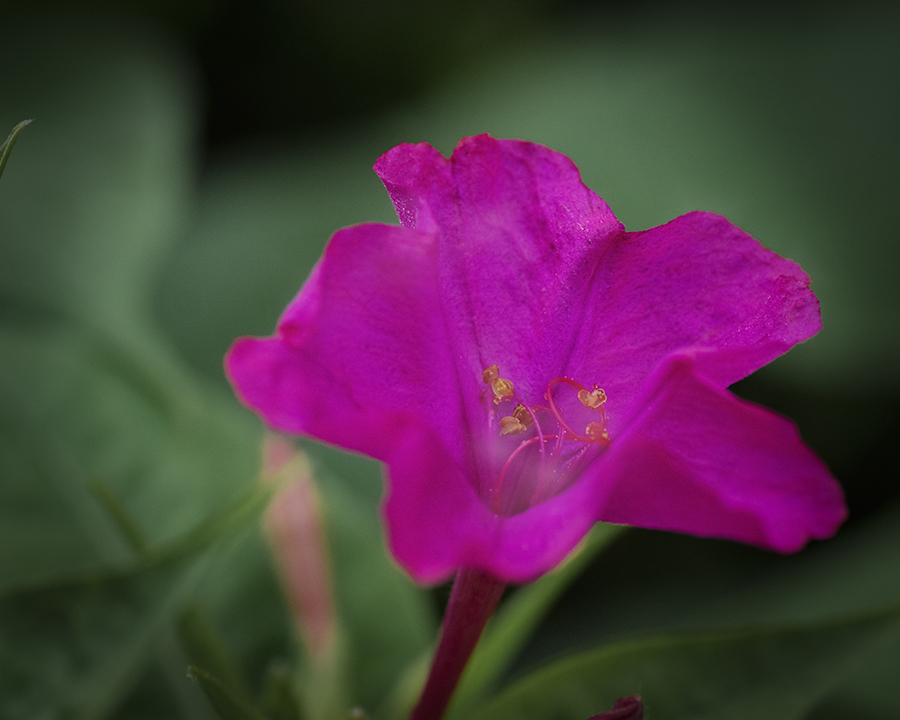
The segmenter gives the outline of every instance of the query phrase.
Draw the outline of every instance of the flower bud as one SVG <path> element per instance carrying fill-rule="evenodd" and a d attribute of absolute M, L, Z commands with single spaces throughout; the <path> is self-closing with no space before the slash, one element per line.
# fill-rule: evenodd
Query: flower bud
<path fill-rule="evenodd" d="M 643 720 L 643 703 L 639 694 L 620 698 L 616 700 L 611 710 L 597 714 L 587 720 Z"/>

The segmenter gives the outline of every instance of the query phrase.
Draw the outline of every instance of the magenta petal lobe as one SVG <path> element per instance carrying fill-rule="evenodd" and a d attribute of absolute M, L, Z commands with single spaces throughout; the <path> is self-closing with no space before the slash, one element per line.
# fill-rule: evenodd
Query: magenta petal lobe
<path fill-rule="evenodd" d="M 818 332 L 821 326 L 818 303 L 809 286 L 809 278 L 795 263 L 779 256 L 722 217 L 709 213 L 693 212 L 651 230 L 626 234 L 607 254 L 588 293 L 585 313 L 571 361 L 572 371 L 581 376 L 598 374 L 613 403 L 621 408 L 612 422 L 614 426 L 651 372 L 671 353 L 697 346 L 730 351 L 725 355 L 711 357 L 705 372 L 723 388 L 744 377 Z M 723 360 L 716 368 L 713 360 Z"/>
<path fill-rule="evenodd" d="M 395 227 L 371 224 L 344 229 L 335 235 L 305 286 L 283 314 L 275 337 L 264 339 L 245 338 L 236 342 L 226 358 L 226 369 L 241 398 L 275 428 L 311 436 L 382 459 L 395 438 L 394 427 L 415 418 L 445 427 L 447 441 L 464 444 L 456 378 L 441 312 L 437 283 L 437 245 L 435 236 Z"/>
<path fill-rule="evenodd" d="M 603 520 L 697 535 L 733 539 L 788 553 L 801 549 L 809 540 L 830 537 L 847 516 L 842 491 L 822 461 L 803 443 L 793 423 L 773 412 L 741 400 L 697 375 L 695 358 L 688 353 L 671 357 L 652 378 L 643 410 L 622 433 L 606 460 L 606 481 L 614 486 L 602 512 Z"/>

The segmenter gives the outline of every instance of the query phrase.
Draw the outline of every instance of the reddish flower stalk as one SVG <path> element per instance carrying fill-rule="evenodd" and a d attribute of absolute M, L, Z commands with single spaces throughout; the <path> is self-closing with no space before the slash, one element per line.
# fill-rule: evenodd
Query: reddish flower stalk
<path fill-rule="evenodd" d="M 419 701 L 410 716 L 410 720 L 440 720 L 447 706 L 470 656 L 476 645 L 484 627 L 496 608 L 506 584 L 482 571 L 464 568 L 457 572 L 446 611 L 439 641 L 427 681 Z"/>

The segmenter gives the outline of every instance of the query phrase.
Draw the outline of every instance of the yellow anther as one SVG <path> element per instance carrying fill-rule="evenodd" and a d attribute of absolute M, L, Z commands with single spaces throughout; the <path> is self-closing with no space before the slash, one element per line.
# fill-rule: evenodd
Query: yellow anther
<path fill-rule="evenodd" d="M 592 442 L 602 445 L 608 444 L 610 439 L 609 434 L 605 427 L 601 423 L 591 422 L 586 426 L 585 434 L 590 440 Z"/>
<path fill-rule="evenodd" d="M 502 417 L 499 423 L 501 435 L 509 435 L 520 434 L 526 430 L 526 426 L 516 418 L 512 416 Z"/>
<path fill-rule="evenodd" d="M 533 423 L 533 419 L 532 415 L 529 411 L 523 404 L 520 403 L 515 406 L 513 413 L 513 417 L 526 427 L 530 427 Z"/>
<path fill-rule="evenodd" d="M 595 386 L 590 392 L 585 389 L 578 390 L 577 396 L 580 402 L 586 407 L 590 409 L 596 409 L 606 402 L 607 398 L 605 391 L 601 388 Z"/>
<path fill-rule="evenodd" d="M 482 378 L 484 383 L 490 385 L 494 395 L 494 403 L 498 404 L 503 401 L 512 397 L 514 393 L 514 387 L 512 381 L 499 376 L 499 366 L 495 364 L 489 366 L 482 371 Z"/>
<path fill-rule="evenodd" d="M 503 378 L 499 378 L 491 382 L 491 387 L 495 397 L 493 402 L 498 403 L 509 398 L 514 394 L 514 388 L 513 384 L 510 380 Z"/>

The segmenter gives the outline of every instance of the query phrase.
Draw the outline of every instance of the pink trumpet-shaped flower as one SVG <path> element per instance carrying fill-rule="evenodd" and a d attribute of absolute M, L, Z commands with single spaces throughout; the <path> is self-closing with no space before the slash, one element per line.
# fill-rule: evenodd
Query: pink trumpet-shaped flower
<path fill-rule="evenodd" d="M 275 429 L 309 436 L 378 459 L 386 464 L 388 491 L 384 509 L 390 551 L 419 582 L 440 582 L 460 567 L 479 569 L 503 581 L 526 582 L 557 565 L 597 520 L 731 539 L 789 553 L 833 534 L 846 515 L 841 489 L 789 420 L 733 396 L 726 388 L 820 330 L 819 306 L 805 273 L 720 216 L 695 211 L 649 231 L 627 232 L 603 200 L 585 186 L 571 160 L 541 145 L 481 136 L 463 139 L 448 160 L 428 144 L 400 145 L 380 158 L 375 167 L 395 206 L 403 227 L 366 224 L 337 231 L 304 287 L 283 313 L 274 338 L 240 338 L 227 355 L 227 371 L 241 399 Z"/>

